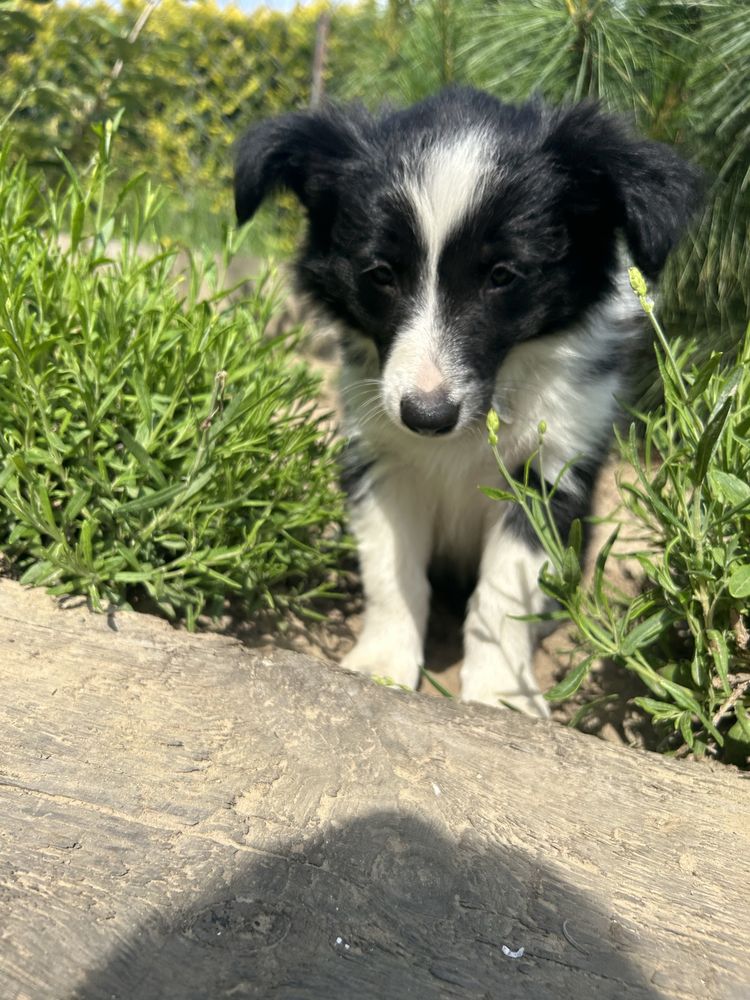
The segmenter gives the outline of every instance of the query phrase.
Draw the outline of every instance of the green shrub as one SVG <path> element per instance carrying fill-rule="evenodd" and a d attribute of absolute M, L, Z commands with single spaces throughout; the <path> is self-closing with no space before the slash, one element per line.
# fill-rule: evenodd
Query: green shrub
<path fill-rule="evenodd" d="M 640 130 L 654 138 L 681 144 L 705 169 L 711 189 L 690 242 L 686 241 L 670 262 L 665 305 L 675 329 L 708 331 L 707 343 L 728 348 L 750 305 L 750 199 L 747 193 L 747 166 L 750 153 L 750 92 L 742 69 L 750 59 L 750 6 L 743 0 L 716 0 L 702 4 L 673 0 L 478 0 L 363 0 L 334 6 L 325 73 L 327 95 L 376 105 L 414 101 L 448 83 L 482 86 L 507 101 L 538 93 L 553 103 L 591 97 L 635 120 Z M 188 237 L 213 240 L 230 211 L 231 144 L 253 121 L 308 104 L 317 19 L 331 6 L 323 0 L 282 13 L 262 8 L 250 13 L 211 1 L 162 0 L 154 9 L 144 0 L 126 0 L 121 4 L 0 0 L 0 120 L 10 115 L 24 152 L 56 177 L 59 164 L 51 152 L 57 146 L 79 167 L 91 153 L 90 126 L 125 109 L 122 131 L 129 169 L 135 164 L 174 192 L 172 224 Z M 288 254 L 299 231 L 300 213 L 290 198 L 279 201 L 282 210 L 264 211 L 250 234 L 258 253 Z"/>
<path fill-rule="evenodd" d="M 188 4 L 182 0 L 163 0 L 154 8 L 142 0 L 126 0 L 118 6 L 98 0 L 83 4 L 42 0 L 0 0 L 0 120 L 9 115 L 20 149 L 30 162 L 43 168 L 53 183 L 59 178 L 61 163 L 53 151 L 58 147 L 77 168 L 86 165 L 96 145 L 91 127 L 125 111 L 120 130 L 118 164 L 122 179 L 134 168 L 147 170 L 155 182 L 171 190 L 169 222 L 180 238 L 219 248 L 221 227 L 231 218 L 232 144 L 251 122 L 308 103 L 317 20 L 328 5 L 323 0 L 285 14 L 264 8 L 249 13 L 208 0 Z M 264 209 L 248 237 L 257 255 L 289 255 L 301 216 L 292 198 L 280 199 L 275 211 Z M 331 40 L 331 58 L 335 58 L 340 43 L 337 36 Z M 347 11 L 339 10 L 338 20 L 347 20 Z"/>
<path fill-rule="evenodd" d="M 265 331 L 274 306 L 267 282 L 258 284 L 250 297 L 231 304 L 225 294 L 200 291 L 211 280 L 211 265 L 191 259 L 176 269 L 177 247 L 148 248 L 162 199 L 141 179 L 111 191 L 110 151 L 112 123 L 99 128 L 99 151 L 85 176 L 74 172 L 51 194 L 21 159 L 15 165 L 7 144 L 0 159 L 0 549 L 24 583 L 49 585 L 56 594 L 84 592 L 95 605 L 124 605 L 145 594 L 169 618 L 185 617 L 191 627 L 201 612 L 219 613 L 230 598 L 247 611 L 259 606 L 304 605 L 324 588 L 339 547 L 332 529 L 342 513 L 332 450 L 315 409 L 316 378 L 294 359 L 290 338 L 271 338 Z"/>
<path fill-rule="evenodd" d="M 51 151 L 58 146 L 77 167 L 86 163 L 93 147 L 90 127 L 125 109 L 120 142 L 128 153 L 125 169 L 134 161 L 161 183 L 169 184 L 184 208 L 198 188 L 218 212 L 224 208 L 226 191 L 231 188 L 231 146 L 241 130 L 259 118 L 308 103 L 316 21 L 325 5 L 319 2 L 286 15 L 263 8 L 247 14 L 233 5 L 223 9 L 212 0 L 189 4 L 181 0 L 163 0 L 152 10 L 145 0 L 127 0 L 117 5 L 98 0 L 88 3 L 50 3 L 46 0 L 1 0 L 10 16 L 25 17 L 26 32 L 9 33 L 0 55 L 0 106 L 3 114 L 13 108 L 13 122 L 28 158 L 55 167 Z"/>
<path fill-rule="evenodd" d="M 581 660 L 547 696 L 552 701 L 567 699 L 582 685 L 595 659 L 609 658 L 636 674 L 648 690 L 637 701 L 664 737 L 663 748 L 679 753 L 710 754 L 735 763 L 747 763 L 750 752 L 750 417 L 750 326 L 735 360 L 726 364 L 719 353 L 695 366 L 695 344 L 670 347 L 654 315 L 643 277 L 633 268 L 632 284 L 653 324 L 658 337 L 657 357 L 665 401 L 659 409 L 640 417 L 620 443 L 623 455 L 635 472 L 634 480 L 620 482 L 620 491 L 631 520 L 646 543 L 634 553 L 644 573 L 643 589 L 634 599 L 616 592 L 607 584 L 606 567 L 617 529 L 596 557 L 593 581 L 584 582 L 581 565 L 581 524 L 574 523 L 568 539 L 560 539 L 549 510 L 556 483 L 544 494 L 508 474 L 496 446 L 499 423 L 493 413 L 488 419 L 490 439 L 508 490 L 488 490 L 491 496 L 521 504 L 550 559 L 540 579 L 543 590 L 561 606 L 551 617 L 572 622 L 583 653 Z M 543 426 L 534 460 L 544 467 Z"/>

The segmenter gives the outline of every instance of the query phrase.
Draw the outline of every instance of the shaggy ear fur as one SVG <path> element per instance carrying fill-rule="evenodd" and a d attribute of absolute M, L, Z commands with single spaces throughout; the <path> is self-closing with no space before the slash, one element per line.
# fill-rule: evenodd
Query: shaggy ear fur
<path fill-rule="evenodd" d="M 662 269 L 669 254 L 700 203 L 704 179 L 698 168 L 686 162 L 671 148 L 661 143 L 639 139 L 631 135 L 621 122 L 600 112 L 596 104 L 586 102 L 561 112 L 555 117 L 545 147 L 568 174 L 573 208 L 585 213 L 605 212 L 610 215 L 615 226 L 623 231 L 635 264 L 649 277 L 656 277 Z"/>
<path fill-rule="evenodd" d="M 356 115 L 333 108 L 322 111 L 291 113 L 262 123 L 249 130 L 239 141 L 236 148 L 234 188 L 236 213 L 239 223 L 244 223 L 252 217 L 265 197 L 274 189 L 285 188 L 293 191 L 308 211 L 313 210 L 318 200 L 332 192 L 337 168 L 361 148 L 362 138 Z"/>

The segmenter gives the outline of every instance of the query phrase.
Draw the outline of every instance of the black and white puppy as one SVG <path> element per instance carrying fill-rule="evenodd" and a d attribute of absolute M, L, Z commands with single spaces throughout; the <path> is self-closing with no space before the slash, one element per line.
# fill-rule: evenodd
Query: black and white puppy
<path fill-rule="evenodd" d="M 515 507 L 486 499 L 477 486 L 497 483 L 498 473 L 486 439 L 485 417 L 492 406 L 501 418 L 500 445 L 508 469 L 519 470 L 536 447 L 539 423 L 546 422 L 543 473 L 552 482 L 570 461 L 553 501 L 563 539 L 573 519 L 588 513 L 593 480 L 610 441 L 616 405 L 641 312 L 626 278 L 631 261 L 652 278 L 658 274 L 693 208 L 698 173 L 664 145 L 635 138 L 617 121 L 588 104 L 553 111 L 535 102 L 512 107 L 476 90 L 453 88 L 410 108 L 373 117 L 358 107 L 291 113 L 253 128 L 238 144 L 234 185 L 239 222 L 248 220 L 271 189 L 288 188 L 298 196 L 309 216 L 308 234 L 296 268 L 298 284 L 341 329 L 344 358 L 342 389 L 349 445 L 348 482 L 367 604 L 363 631 L 345 666 L 414 687 L 418 684 L 430 595 L 428 566 L 449 560 L 459 574 L 479 574 L 465 621 L 462 695 L 465 700 L 510 704 L 532 714 L 549 714 L 532 674 L 533 630 L 515 617 L 541 611 L 544 602 L 536 581 L 545 557 Z"/>

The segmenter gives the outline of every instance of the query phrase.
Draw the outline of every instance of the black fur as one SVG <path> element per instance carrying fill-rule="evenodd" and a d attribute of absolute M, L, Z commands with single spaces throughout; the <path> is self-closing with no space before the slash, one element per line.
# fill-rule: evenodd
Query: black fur
<path fill-rule="evenodd" d="M 344 453 L 340 477 L 341 485 L 350 502 L 356 502 L 361 496 L 366 487 L 368 477 L 375 464 L 375 460 L 362 458 L 354 445 L 350 444 Z"/>
<path fill-rule="evenodd" d="M 669 147 L 632 136 L 620 121 L 603 113 L 591 103 L 553 111 L 536 102 L 510 107 L 479 91 L 450 89 L 405 110 L 372 116 L 358 107 L 294 113 L 256 126 L 239 141 L 236 157 L 235 198 L 239 222 L 248 220 L 271 189 L 286 187 L 297 195 L 309 213 L 308 236 L 297 265 L 298 284 L 336 319 L 372 338 L 384 360 L 391 341 L 412 308 L 419 284 L 420 239 L 411 208 L 397 188 L 403 162 L 423 147 L 468 126 L 480 127 L 496 138 L 497 170 L 503 179 L 446 245 L 439 265 L 457 339 L 465 343 L 464 360 L 477 374 L 493 376 L 512 344 L 565 327 L 608 292 L 616 259 L 616 234 L 623 234 L 635 263 L 649 276 L 659 272 L 696 204 L 700 175 Z M 493 296 L 487 270 L 498 260 L 507 261 L 515 276 L 512 286 Z M 389 265 L 396 281 L 391 288 L 378 284 L 369 268 L 379 260 Z"/>

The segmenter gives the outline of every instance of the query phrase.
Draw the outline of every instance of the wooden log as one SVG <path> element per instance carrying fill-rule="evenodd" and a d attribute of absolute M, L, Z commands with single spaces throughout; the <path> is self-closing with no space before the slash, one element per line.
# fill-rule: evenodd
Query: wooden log
<path fill-rule="evenodd" d="M 747 867 L 750 850 L 750 786 L 734 769 L 672 761 L 608 745 L 558 726 L 505 712 L 387 690 L 337 668 L 288 652 L 262 656 L 229 639 L 185 634 L 147 616 L 117 614 L 118 631 L 77 601 L 62 609 L 46 595 L 0 580 L 0 996 L 2 1000 L 283 998 L 287 1000 L 359 1000 L 363 998 L 486 998 L 490 1000 L 709 998 L 750 998 L 750 938 Z"/>

